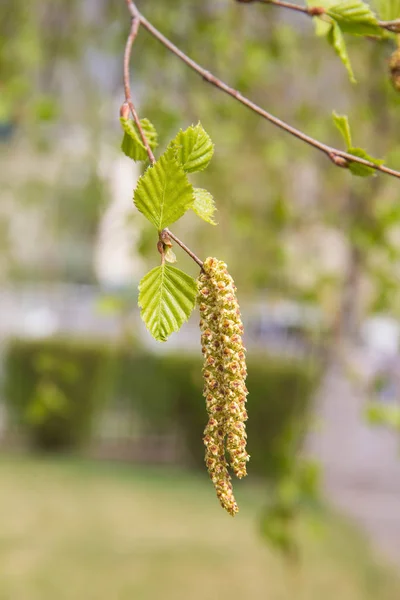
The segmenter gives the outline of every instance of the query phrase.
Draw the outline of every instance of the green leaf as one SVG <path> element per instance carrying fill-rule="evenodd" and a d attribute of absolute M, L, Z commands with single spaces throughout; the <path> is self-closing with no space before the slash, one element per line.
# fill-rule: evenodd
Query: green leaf
<path fill-rule="evenodd" d="M 174 332 L 179 330 L 182 325 L 189 317 L 194 308 L 197 294 L 197 285 L 194 279 L 178 269 L 169 265 L 164 264 L 153 269 L 143 277 L 139 285 L 139 305 L 141 309 L 141 316 L 148 330 L 157 341 L 165 341 Z"/>
<path fill-rule="evenodd" d="M 342 61 L 348 73 L 350 81 L 355 84 L 356 82 L 350 61 L 347 51 L 346 45 L 344 39 L 341 29 L 337 23 L 333 22 L 328 32 L 327 37 L 328 41 Z"/>
<path fill-rule="evenodd" d="M 378 0 L 374 3 L 377 5 L 377 8 L 380 18 L 385 21 L 395 20 L 400 18 L 400 0 Z"/>
<path fill-rule="evenodd" d="M 148 157 L 147 152 L 142 140 L 137 126 L 133 120 L 121 117 L 120 120 L 122 127 L 124 131 L 124 135 L 121 146 L 122 151 L 130 158 L 136 161 L 145 161 Z M 142 119 L 140 122 L 142 129 L 149 143 L 150 148 L 153 150 L 158 146 L 158 135 L 152 123 L 147 119 Z"/>
<path fill-rule="evenodd" d="M 216 209 L 213 197 L 207 190 L 199 188 L 194 188 L 194 203 L 192 207 L 193 211 L 200 217 L 205 221 L 213 225 L 216 225 L 216 221 L 212 218 Z"/>
<path fill-rule="evenodd" d="M 212 158 L 214 151 L 214 146 L 209 136 L 200 124 L 190 127 L 184 131 L 180 131 L 170 145 L 174 148 L 176 154 L 176 158 L 186 172 L 202 171 L 207 167 Z"/>
<path fill-rule="evenodd" d="M 333 111 L 333 120 L 336 126 L 342 135 L 346 144 L 348 153 L 360 158 L 364 159 L 378 166 L 384 164 L 383 160 L 374 158 L 367 154 L 367 152 L 361 148 L 355 147 L 352 146 L 351 131 L 347 116 L 343 115 L 338 115 Z M 371 167 L 354 162 L 349 162 L 349 169 L 354 175 L 362 177 L 367 177 L 375 174 L 375 170 Z"/>
<path fill-rule="evenodd" d="M 313 20 L 315 27 L 315 32 L 317 36 L 321 37 L 325 37 L 328 35 L 331 25 L 331 21 L 318 17 L 314 17 Z M 336 3 L 335 0 L 307 0 L 306 4 L 308 8 L 321 7 L 327 10 Z"/>
<path fill-rule="evenodd" d="M 375 174 L 375 170 L 371 167 L 354 162 L 349 162 L 349 169 L 352 173 L 354 175 L 362 177 L 367 177 Z M 383 160 L 374 158 L 367 154 L 367 152 L 361 148 L 357 148 L 349 147 L 347 150 L 350 154 L 366 160 L 378 166 L 383 164 L 385 162 Z"/>
<path fill-rule="evenodd" d="M 382 32 L 376 17 L 368 5 L 361 0 L 343 0 L 328 8 L 326 14 L 336 21 L 342 31 L 356 35 L 366 35 L 381 36 Z"/>
<path fill-rule="evenodd" d="M 333 112 L 333 119 L 334 123 L 341 134 L 344 140 L 347 147 L 348 148 L 352 146 L 351 133 L 347 115 L 339 115 L 335 112 Z"/>
<path fill-rule="evenodd" d="M 139 211 L 160 231 L 180 218 L 188 209 L 192 208 L 194 200 L 193 187 L 189 182 L 186 174 L 175 158 L 172 149 L 168 149 L 154 165 L 149 167 L 139 181 L 134 193 L 134 202 Z"/>
<path fill-rule="evenodd" d="M 323 20 L 322 19 L 318 17 L 314 17 L 313 19 L 315 26 L 315 32 L 318 37 L 327 37 L 330 31 L 332 26 L 332 22 Z"/>

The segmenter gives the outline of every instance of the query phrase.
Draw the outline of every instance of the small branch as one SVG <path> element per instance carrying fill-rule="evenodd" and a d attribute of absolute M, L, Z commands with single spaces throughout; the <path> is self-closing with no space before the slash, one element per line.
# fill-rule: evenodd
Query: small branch
<path fill-rule="evenodd" d="M 242 3 L 252 3 L 256 2 L 275 5 L 282 8 L 286 8 L 295 11 L 300 12 L 309 16 L 319 16 L 325 13 L 326 9 L 323 7 L 307 7 L 299 5 L 289 2 L 278 0 L 237 0 L 237 2 Z"/>
<path fill-rule="evenodd" d="M 137 36 L 141 22 L 140 18 L 140 14 L 135 6 L 130 0 L 126 0 L 126 2 L 132 17 L 131 29 L 126 43 L 123 64 L 123 76 L 126 104 L 121 107 L 121 114 L 124 114 L 124 107 L 127 111 L 126 103 L 128 105 L 145 147 L 151 164 L 155 164 L 156 160 L 150 146 L 142 127 L 132 99 L 130 84 L 129 69 L 131 55 L 133 44 Z M 186 245 L 167 229 L 164 229 L 161 233 L 157 246 L 158 250 L 161 255 L 161 261 L 163 265 L 165 261 L 164 244 L 169 245 L 168 240 L 168 236 L 172 238 L 201 268 L 203 263 Z"/>
<path fill-rule="evenodd" d="M 123 68 L 123 75 L 125 95 L 125 100 L 129 107 L 136 125 L 138 129 L 149 158 L 151 164 L 156 163 L 155 158 L 148 141 L 143 131 L 138 114 L 137 113 L 131 95 L 129 70 L 130 60 L 133 45 L 138 33 L 140 25 L 140 19 L 136 16 L 132 17 L 131 29 L 126 43 L 124 55 Z"/>
<path fill-rule="evenodd" d="M 281 0 L 235 0 L 239 3 L 247 3 L 245 4 L 256 3 L 269 4 L 295 11 L 300 12 L 310 17 L 320 16 L 326 13 L 326 9 L 321 6 L 308 7 L 299 5 Z M 400 33 L 400 18 L 392 21 L 384 21 L 378 20 L 377 25 L 381 28 L 393 33 Z"/>
<path fill-rule="evenodd" d="M 379 26 L 384 29 L 385 29 L 390 32 L 395 33 L 400 33 L 400 19 L 395 19 L 397 20 L 389 21 L 378 21 Z"/>
<path fill-rule="evenodd" d="M 355 162 L 400 179 L 400 172 L 381 165 L 376 165 L 366 160 L 329 146 L 311 137 L 271 114 L 231 87 L 205 69 L 194 61 L 178 48 L 148 21 L 138 10 L 135 4 L 132 0 L 126 0 L 127 5 L 133 18 L 139 19 L 144 28 L 154 37 L 181 60 L 189 67 L 196 72 L 206 81 L 232 97 L 243 105 L 281 129 L 300 140 L 324 153 L 336 166 L 343 168 L 347 168 L 351 162 Z M 239 0 L 242 2 L 250 0 Z"/>
<path fill-rule="evenodd" d="M 203 267 L 203 263 L 186 245 L 176 236 L 168 229 L 163 230 L 168 234 L 168 236 L 176 242 L 201 268 Z"/>

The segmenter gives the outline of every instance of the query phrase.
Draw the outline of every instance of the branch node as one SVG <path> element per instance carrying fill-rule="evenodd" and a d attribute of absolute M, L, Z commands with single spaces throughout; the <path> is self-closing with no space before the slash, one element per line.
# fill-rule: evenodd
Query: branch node
<path fill-rule="evenodd" d="M 341 168 L 348 168 L 349 166 L 349 161 L 345 158 L 339 155 L 332 152 L 333 153 L 329 153 L 329 157 L 333 163 L 337 166 Z"/>
<path fill-rule="evenodd" d="M 320 6 L 317 6 L 313 7 L 309 7 L 307 11 L 309 15 L 313 17 L 320 16 L 326 13 L 326 9 L 324 7 Z"/>
<path fill-rule="evenodd" d="M 120 109 L 120 117 L 124 119 L 128 119 L 130 114 L 130 108 L 128 102 L 125 101 L 121 106 Z"/>

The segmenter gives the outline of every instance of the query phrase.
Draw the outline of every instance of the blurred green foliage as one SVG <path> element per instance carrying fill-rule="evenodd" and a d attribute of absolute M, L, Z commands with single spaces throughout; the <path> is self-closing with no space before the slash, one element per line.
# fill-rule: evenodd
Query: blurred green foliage
<path fill-rule="evenodd" d="M 216 199 L 218 234 L 214 235 L 188 215 L 176 228 L 176 234 L 189 239 L 198 256 L 215 255 L 225 258 L 241 290 L 305 297 L 317 301 L 332 323 L 345 295 L 359 299 L 363 310 L 400 312 L 391 274 L 400 252 L 395 235 L 399 221 L 395 180 L 381 176 L 370 181 L 354 181 L 347 172 L 334 167 L 325 157 L 274 128 L 242 106 L 207 85 L 144 31 L 140 31 L 132 53 L 132 91 L 141 116 L 150 118 L 160 133 L 161 150 L 177 129 L 201 121 L 216 144 L 215 160 L 207 173 L 197 175 L 195 184 L 210 191 Z M 36 211 L 46 216 L 44 239 L 51 234 L 52 256 L 40 256 L 41 267 L 21 265 L 17 256 L 10 261 L 10 277 L 93 280 L 92 255 L 97 229 L 110 190 L 106 176 L 98 174 L 102 147 L 119 151 L 118 108 L 123 98 L 121 71 L 123 48 L 130 25 L 125 3 L 108 0 L 98 4 L 38 0 L 28 3 L 8 0 L 0 19 L 1 42 L 0 63 L 6 94 L 1 94 L 3 122 L 14 124 L 10 160 L 21 165 L 31 156 L 59 157 L 63 168 L 54 180 L 37 182 L 39 176 L 26 173 L 19 179 L 5 166 L 0 179 L 4 190 L 13 189 L 13 209 L 23 211 L 27 198 L 35 197 Z M 195 2 L 180 0 L 150 0 L 138 6 L 153 23 L 194 59 L 276 115 L 331 145 L 340 143 L 329 118 L 333 109 L 348 114 L 358 144 L 373 155 L 384 157 L 388 166 L 400 165 L 397 136 L 400 98 L 390 84 L 387 63 L 396 45 L 389 36 L 379 41 L 345 37 L 359 85 L 351 87 L 341 64 L 328 45 L 315 35 L 311 20 L 256 3 L 240 4 L 230 0 Z M 322 240 L 327 232 L 340 241 L 346 257 L 346 267 L 335 272 L 311 246 L 317 234 Z M 128 227 L 140 228 L 138 249 L 153 267 L 156 240 L 144 222 L 136 217 Z M 62 141 L 75 133 L 88 139 L 86 152 L 64 159 Z M 357 278 L 367 285 L 370 293 L 361 296 L 349 274 L 357 254 Z M 84 168 L 98 178 L 87 194 Z M 387 10 L 381 1 L 374 8 Z M 21 140 L 26 150 L 21 157 Z"/>
<path fill-rule="evenodd" d="M 386 405 L 381 402 L 371 400 L 367 405 L 365 411 L 367 420 L 371 425 L 380 426 L 385 426 L 396 430 L 400 430 L 400 406 L 396 405 Z"/>
<path fill-rule="evenodd" d="M 343 297 L 362 303 L 362 311 L 390 311 L 400 316 L 397 271 L 400 215 L 396 181 L 384 176 L 357 182 L 317 152 L 287 136 L 202 81 L 142 30 L 132 53 L 132 91 L 141 116 L 150 118 L 160 133 L 161 150 L 176 131 L 200 120 L 215 142 L 216 155 L 209 172 L 197 175 L 195 185 L 209 189 L 216 199 L 218 228 L 214 231 L 188 217 L 175 230 L 200 256 L 215 255 L 226 260 L 242 292 L 306 298 L 317 302 L 333 324 L 338 311 L 349 312 Z M 123 49 L 130 25 L 125 3 L 106 0 L 99 3 L 54 0 L 6 0 L 0 16 L 0 138 L 9 142 L 7 149 L 0 148 L 0 185 L 3 191 L 0 221 L 2 255 L 10 259 L 0 265 L 1 278 L 93 280 L 92 254 L 103 210 L 111 191 L 105 172 L 119 151 L 120 138 L 118 108 L 123 98 L 121 69 Z M 351 87 L 342 66 L 328 46 L 315 36 L 311 21 L 255 3 L 240 5 L 232 0 L 149 0 L 137 3 L 147 17 L 189 55 L 273 113 L 328 144 L 339 145 L 330 117 L 333 110 L 348 113 L 356 141 L 374 156 L 385 157 L 387 165 L 400 168 L 400 148 L 398 141 L 400 96 L 392 89 L 386 64 L 395 47 L 393 40 L 346 39 L 359 85 Z M 11 410 L 38 446 L 71 446 L 85 438 L 105 396 L 119 402 L 132 402 L 149 428 L 182 427 L 193 464 L 202 461 L 201 433 L 205 422 L 199 362 L 188 357 L 130 355 L 101 346 L 53 340 L 40 342 L 14 341 L 7 353 L 7 389 Z M 307 364 L 249 357 L 249 445 L 254 472 L 280 478 L 266 534 L 291 548 L 285 524 L 293 519 L 293 510 L 313 480 L 313 469 L 293 462 L 307 421 L 309 400 L 317 379 L 315 371 Z M 8 234 L 7 225 L 20 215 L 43 219 L 39 247 L 49 248 L 27 265 L 14 249 L 25 240 Z M 327 233 L 334 233 L 345 253 L 345 268 L 335 272 L 324 263 L 314 234 L 329 245 Z M 129 227 L 140 228 L 138 251 L 154 267 L 156 238 L 136 215 Z M 389 2 L 379 0 L 379 7 L 388 11 Z M 189 260 L 179 254 L 184 269 Z"/>

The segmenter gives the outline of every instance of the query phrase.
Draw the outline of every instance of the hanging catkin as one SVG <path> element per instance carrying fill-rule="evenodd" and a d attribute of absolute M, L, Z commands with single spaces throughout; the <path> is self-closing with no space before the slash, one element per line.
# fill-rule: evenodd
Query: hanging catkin
<path fill-rule="evenodd" d="M 203 375 L 204 379 L 204 393 L 209 420 L 204 432 L 204 441 L 206 448 L 205 461 L 222 506 L 232 515 L 238 513 L 238 507 L 234 498 L 226 457 L 228 452 L 230 466 L 237 477 L 241 478 L 246 475 L 246 465 L 249 457 L 246 451 L 246 439 L 245 422 L 248 416 L 245 407 L 247 391 L 245 384 L 246 375 L 245 352 L 242 341 L 243 327 L 233 281 L 227 270 L 226 264 L 214 258 L 208 258 L 204 263 L 202 272 L 198 280 L 199 296 L 201 340 L 204 359 Z"/>

